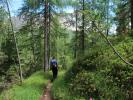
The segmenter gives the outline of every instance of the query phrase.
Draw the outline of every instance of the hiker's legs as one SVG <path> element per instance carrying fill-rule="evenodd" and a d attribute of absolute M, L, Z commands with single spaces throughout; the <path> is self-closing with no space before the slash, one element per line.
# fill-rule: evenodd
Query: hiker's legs
<path fill-rule="evenodd" d="M 58 69 L 56 67 L 55 69 L 55 78 L 57 78 L 58 73 Z"/>
<path fill-rule="evenodd" d="M 52 82 L 54 79 L 54 68 L 52 68 L 52 71 L 53 75 Z"/>
<path fill-rule="evenodd" d="M 57 74 L 58 72 L 57 68 L 54 68 L 53 73 L 53 79 L 56 79 L 57 78 Z"/>

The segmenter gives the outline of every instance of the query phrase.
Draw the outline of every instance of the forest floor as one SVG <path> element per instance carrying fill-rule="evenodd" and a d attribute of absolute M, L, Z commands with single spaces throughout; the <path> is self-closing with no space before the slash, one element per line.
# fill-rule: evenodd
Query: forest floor
<path fill-rule="evenodd" d="M 51 91 L 52 84 L 51 81 L 49 81 L 45 90 L 44 91 L 43 96 L 39 99 L 42 100 L 52 100 Z"/>
<path fill-rule="evenodd" d="M 17 85 L 13 84 L 15 85 L 11 88 L 2 92 L 0 95 L 0 100 L 7 100 L 6 98 L 8 98 L 8 100 L 37 100 L 40 99 L 39 97 L 46 94 L 50 94 L 50 92 L 48 92 L 50 89 L 52 84 L 48 82 L 50 81 L 49 80 L 51 77 L 51 73 L 47 72 L 49 73 L 44 73 L 43 71 L 39 71 L 35 73 L 28 78 L 24 80 L 22 85 Z M 46 98 L 42 99 L 43 100 L 52 100 L 50 99 L 44 99 Z M 44 92 L 44 88 L 45 86 L 45 90 Z M 46 88 L 47 86 L 47 90 Z"/>

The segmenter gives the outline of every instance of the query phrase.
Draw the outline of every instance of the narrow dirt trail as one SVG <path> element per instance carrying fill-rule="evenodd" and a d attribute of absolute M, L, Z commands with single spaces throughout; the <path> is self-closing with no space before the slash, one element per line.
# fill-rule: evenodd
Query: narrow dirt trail
<path fill-rule="evenodd" d="M 43 96 L 41 96 L 40 100 L 52 100 L 51 91 L 52 84 L 51 81 L 49 81 L 47 86 L 45 90 L 44 91 Z"/>

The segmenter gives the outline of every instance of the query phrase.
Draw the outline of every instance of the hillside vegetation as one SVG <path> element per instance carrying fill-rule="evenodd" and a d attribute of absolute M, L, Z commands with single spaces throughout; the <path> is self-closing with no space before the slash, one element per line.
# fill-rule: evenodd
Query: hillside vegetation
<path fill-rule="evenodd" d="M 0 99 L 3 100 L 39 100 L 37 99 L 48 100 L 53 98 L 56 100 L 92 100 L 115 100 L 133 100 L 133 0 L 0 0 Z M 56 76 L 58 72 L 58 77 L 55 81 Z M 48 71 L 51 69 L 53 73 Z M 51 79 L 52 75 L 53 74 L 53 79 Z"/>
<path fill-rule="evenodd" d="M 87 100 L 91 97 L 92 97 L 99 100 L 99 99 L 106 100 L 129 100 L 133 99 L 133 67 L 126 64 L 118 57 L 115 54 L 110 47 L 108 47 L 106 43 L 100 42 L 102 43 L 97 42 L 97 44 L 93 46 L 85 57 L 77 59 L 73 64 L 71 68 L 66 72 L 65 76 L 61 77 L 59 77 L 56 81 L 53 86 L 54 86 L 53 90 L 55 98 L 58 100 L 73 100 L 80 99 Z M 132 44 L 133 42 L 132 38 L 127 37 L 123 39 L 125 40 L 118 40 L 121 38 L 117 38 L 115 42 L 112 38 L 112 41 L 117 45 L 113 45 L 119 52 L 123 57 L 131 63 L 133 63 L 133 48 Z M 69 94 L 72 99 L 69 99 Z"/>
<path fill-rule="evenodd" d="M 0 96 L 0 100 L 38 100 L 43 94 L 43 92 L 48 82 L 48 81 L 51 77 L 50 73 L 45 73 L 45 76 L 44 73 L 42 71 L 38 71 L 40 72 L 37 72 L 30 76 L 29 78 L 25 79 L 23 84 L 19 86 L 20 85 L 13 85 L 13 87 L 8 90 L 5 90 Z"/>

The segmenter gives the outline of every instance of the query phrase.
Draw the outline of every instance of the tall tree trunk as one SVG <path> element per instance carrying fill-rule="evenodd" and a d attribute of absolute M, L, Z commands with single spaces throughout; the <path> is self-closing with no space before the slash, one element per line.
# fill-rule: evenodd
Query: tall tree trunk
<path fill-rule="evenodd" d="M 23 79 L 21 66 L 20 57 L 18 47 L 16 39 L 16 36 L 14 31 L 13 24 L 11 18 L 11 13 L 9 7 L 8 1 L 6 0 L 6 5 L 8 10 L 10 23 L 11 25 L 11 29 L 13 33 L 13 36 L 15 44 L 16 51 L 18 59 L 19 64 L 20 78 L 21 84 L 23 81 Z"/>
<path fill-rule="evenodd" d="M 91 29 L 93 33 L 95 27 L 94 26 L 95 21 L 93 19 L 91 26 Z M 92 0 L 92 4 L 93 8 L 92 6 L 92 11 L 95 10 L 94 8 L 96 4 L 96 2 L 95 4 L 96 0 Z"/>
<path fill-rule="evenodd" d="M 133 0 L 130 0 L 131 6 L 131 28 L 133 31 Z"/>
<path fill-rule="evenodd" d="M 37 66 L 36 65 L 36 64 L 35 61 L 36 63 L 35 54 L 35 43 L 33 42 L 35 42 L 34 38 L 35 40 L 33 30 L 33 26 L 31 25 L 33 25 L 32 21 L 33 23 L 33 18 L 31 18 L 30 23 L 31 26 L 30 29 L 32 37 L 32 47 L 33 59 L 33 65 L 34 63 L 33 67 Z"/>
<path fill-rule="evenodd" d="M 50 62 L 50 42 L 51 30 L 51 6 L 49 2 L 49 21 L 48 26 L 49 24 L 48 29 L 49 27 L 48 32 L 48 62 Z"/>
<path fill-rule="evenodd" d="M 45 0 L 45 6 L 44 19 L 45 17 L 44 22 L 44 64 L 45 62 L 44 67 L 44 71 L 47 71 L 48 69 L 48 0 Z"/>
<path fill-rule="evenodd" d="M 106 1 L 106 9 L 105 7 L 106 11 L 106 20 L 108 22 L 106 22 L 108 27 L 109 22 L 109 2 L 111 1 L 107 0 Z M 108 37 L 109 32 L 109 28 L 107 27 L 106 33 Z"/>
<path fill-rule="evenodd" d="M 126 3 L 125 2 L 123 3 L 118 4 L 117 10 L 118 10 L 116 14 L 117 18 L 116 16 L 117 19 L 116 19 L 118 23 L 117 25 L 117 29 L 116 29 L 118 33 L 118 35 L 125 35 L 127 29 L 126 25 L 128 24 L 126 24 L 127 20 L 126 9 L 128 8 L 125 7 Z"/>
<path fill-rule="evenodd" d="M 85 36 L 85 17 L 84 13 L 85 7 L 85 0 L 83 0 L 82 2 L 82 6 L 83 10 L 82 8 L 83 13 L 82 16 L 82 25 L 81 38 L 81 51 L 84 56 L 85 44 L 85 38 L 84 40 Z"/>
<path fill-rule="evenodd" d="M 74 57 L 75 59 L 77 56 L 77 43 L 78 41 L 77 42 L 78 38 L 78 28 L 77 30 L 78 26 L 78 21 L 77 23 L 78 19 L 77 16 L 78 18 L 78 12 L 76 7 L 75 14 L 76 24 L 75 29 L 76 27 L 75 40 L 75 44 Z"/>

